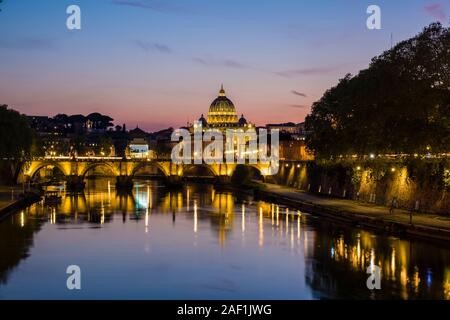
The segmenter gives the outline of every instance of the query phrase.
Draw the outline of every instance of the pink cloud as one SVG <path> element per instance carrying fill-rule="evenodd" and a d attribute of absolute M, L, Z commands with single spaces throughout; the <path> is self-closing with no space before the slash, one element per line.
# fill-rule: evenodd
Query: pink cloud
<path fill-rule="evenodd" d="M 424 7 L 425 12 L 435 18 L 441 21 L 446 21 L 447 19 L 447 15 L 445 11 L 445 7 L 444 4 L 438 3 L 434 3 L 436 4 L 431 4 Z"/>

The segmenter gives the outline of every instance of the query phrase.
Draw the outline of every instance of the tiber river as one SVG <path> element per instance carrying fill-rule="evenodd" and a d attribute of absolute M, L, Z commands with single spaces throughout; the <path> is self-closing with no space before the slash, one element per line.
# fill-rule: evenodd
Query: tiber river
<path fill-rule="evenodd" d="M 448 246 L 386 236 L 330 222 L 293 209 L 266 202 L 256 201 L 250 197 L 216 190 L 212 185 L 189 185 L 178 191 L 168 191 L 161 182 L 143 180 L 136 183 L 132 194 L 119 195 L 107 179 L 89 180 L 84 194 L 63 194 L 62 202 L 56 205 L 36 204 L 9 217 L 0 224 L 0 299 L 334 299 L 338 298 L 373 299 L 450 299 L 450 250 Z M 378 265 L 382 271 L 381 290 L 369 291 L 366 285 L 366 268 L 372 265 Z M 70 264 L 81 267 L 81 290 L 68 290 L 66 269 Z"/>

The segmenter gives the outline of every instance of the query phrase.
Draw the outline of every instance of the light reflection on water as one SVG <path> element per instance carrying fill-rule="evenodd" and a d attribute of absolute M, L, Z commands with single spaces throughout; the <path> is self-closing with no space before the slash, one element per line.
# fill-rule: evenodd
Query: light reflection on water
<path fill-rule="evenodd" d="M 37 204 L 10 217 L 0 224 L 0 298 L 71 299 L 75 298 L 126 299 L 299 299 L 341 298 L 450 299 L 450 250 L 442 246 L 388 237 L 322 220 L 296 210 L 256 200 L 246 196 L 216 190 L 210 185 L 189 185 L 179 191 L 170 191 L 158 182 L 139 181 L 131 194 L 118 194 L 109 180 L 89 180 L 85 194 L 63 194 L 62 202 L 57 205 Z M 77 292 L 67 290 L 65 269 L 73 263 L 82 268 L 82 290 Z M 370 292 L 366 286 L 366 268 L 375 265 L 382 268 L 382 291 Z"/>

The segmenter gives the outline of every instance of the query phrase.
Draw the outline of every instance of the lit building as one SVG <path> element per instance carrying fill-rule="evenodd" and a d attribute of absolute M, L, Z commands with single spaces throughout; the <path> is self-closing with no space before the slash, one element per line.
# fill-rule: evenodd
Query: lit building
<path fill-rule="evenodd" d="M 130 131 L 129 135 L 131 139 L 127 149 L 127 157 L 135 159 L 146 159 L 153 158 L 155 154 L 154 155 L 154 150 L 150 150 L 148 138 L 149 138 L 149 134 L 137 127 Z"/>
<path fill-rule="evenodd" d="M 230 130 L 234 133 L 242 132 L 246 132 L 253 130 L 256 132 L 254 125 L 246 120 L 243 115 L 239 118 L 234 104 L 226 95 L 226 93 L 222 85 L 217 98 L 212 101 L 210 108 L 206 119 L 202 113 L 201 118 L 188 128 L 191 134 L 201 126 L 203 132 L 208 130 L 219 131 L 223 134 L 227 134 L 227 131 Z M 250 141 L 250 136 L 245 135 L 242 142 L 239 137 L 233 137 L 234 147 L 236 152 L 239 150 L 243 151 L 247 149 Z M 212 142 L 207 141 L 203 141 L 203 149 Z M 226 141 L 224 138 L 224 150 Z M 229 150 L 228 150 L 225 152 L 234 152 Z M 192 145 L 194 142 L 192 139 Z"/>
<path fill-rule="evenodd" d="M 288 122 L 290 123 L 272 124 L 267 124 L 266 127 L 268 131 L 275 130 L 279 130 L 280 133 L 284 133 L 292 135 L 292 138 L 298 140 L 305 140 L 306 135 L 307 133 L 305 129 L 305 124 L 303 123 L 298 123 Z"/>
<path fill-rule="evenodd" d="M 270 124 L 266 125 L 266 129 L 270 132 L 273 130 L 278 130 L 280 133 L 279 148 L 279 152 L 280 160 L 293 161 L 307 161 L 314 160 L 314 156 L 307 148 L 305 143 L 307 132 L 306 132 L 304 123 L 297 123 L 288 122 L 290 123 L 274 124 Z"/>
<path fill-rule="evenodd" d="M 134 138 L 130 143 L 128 147 L 128 156 L 131 158 L 148 158 L 150 157 L 150 153 L 149 146 L 146 140 L 142 138 Z"/>
<path fill-rule="evenodd" d="M 201 124 L 204 129 L 219 129 L 220 131 L 224 131 L 228 129 L 243 129 L 254 128 L 253 124 L 247 122 L 243 115 L 239 118 L 237 114 L 236 109 L 233 102 L 226 96 L 226 92 L 222 86 L 218 96 L 211 104 L 208 112 L 207 119 L 202 115 L 196 124 Z"/>
<path fill-rule="evenodd" d="M 279 144 L 279 154 L 280 160 L 289 161 L 309 161 L 314 160 L 314 155 L 307 149 L 304 140 L 289 139 L 285 139 L 281 138 Z"/>

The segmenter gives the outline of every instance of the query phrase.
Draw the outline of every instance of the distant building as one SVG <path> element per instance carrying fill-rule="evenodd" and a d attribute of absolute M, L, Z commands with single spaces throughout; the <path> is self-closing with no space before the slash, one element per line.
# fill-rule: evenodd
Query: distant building
<path fill-rule="evenodd" d="M 51 120 L 48 116 L 27 116 L 29 122 L 31 127 L 37 132 L 51 132 L 54 127 L 54 125 Z"/>
<path fill-rule="evenodd" d="M 279 152 L 280 160 L 285 161 L 305 161 L 314 160 L 314 155 L 307 150 L 305 141 L 306 139 L 306 132 L 304 123 L 299 123 L 287 122 L 289 123 L 273 124 L 267 124 L 266 128 L 269 132 L 272 130 L 279 130 L 280 134 L 280 139 Z"/>
<path fill-rule="evenodd" d="M 242 114 L 241 117 L 238 117 L 234 103 L 226 96 L 226 93 L 222 85 L 217 98 L 211 103 L 208 114 L 206 119 L 203 114 L 201 116 L 194 126 L 201 124 L 204 129 L 217 129 L 221 131 L 225 131 L 228 129 L 243 129 L 254 128 L 254 125 L 248 122 Z"/>
<path fill-rule="evenodd" d="M 129 134 L 130 140 L 127 150 L 127 157 L 135 159 L 149 159 L 155 157 L 155 151 L 150 149 L 150 134 L 141 129 L 137 127 L 134 130 L 130 130 Z"/>
<path fill-rule="evenodd" d="M 29 123 L 36 133 L 40 149 L 38 153 L 48 156 L 106 156 L 115 154 L 115 142 L 111 133 L 113 133 L 107 129 L 113 126 L 112 121 L 113 119 L 108 116 L 102 115 L 98 113 L 92 113 L 86 117 L 82 115 L 73 115 L 59 114 L 52 118 L 45 116 L 28 116 Z"/>
<path fill-rule="evenodd" d="M 172 149 L 178 142 L 171 142 L 171 137 L 174 130 L 172 127 L 166 129 L 155 132 L 150 135 L 150 141 L 151 150 L 155 150 L 155 152 L 159 157 L 164 158 L 170 158 Z"/>
<path fill-rule="evenodd" d="M 289 123 L 273 124 L 268 124 L 267 123 L 266 128 L 269 132 L 272 130 L 278 130 L 282 134 L 287 134 L 291 135 L 292 139 L 305 141 L 306 139 L 306 133 L 304 121 L 303 123 L 299 123 L 287 122 Z"/>
<path fill-rule="evenodd" d="M 130 143 L 128 147 L 128 155 L 129 157 L 134 159 L 138 158 L 142 159 L 143 158 L 150 158 L 151 152 L 150 154 L 149 146 L 148 142 L 145 139 L 141 138 L 134 138 Z"/>
<path fill-rule="evenodd" d="M 279 150 L 279 154 L 280 160 L 285 161 L 307 161 L 314 160 L 314 155 L 307 150 L 305 142 L 302 140 L 297 140 L 291 139 L 287 140 L 283 139 L 280 139 Z"/>
<path fill-rule="evenodd" d="M 266 126 L 268 130 L 278 130 L 281 132 L 293 134 L 298 134 L 300 130 L 299 127 L 299 125 L 292 122 L 288 122 L 290 123 L 272 124 L 267 124 Z"/>

